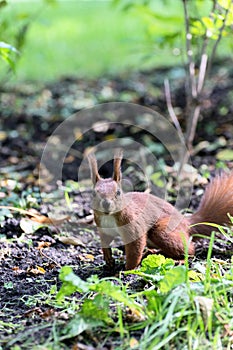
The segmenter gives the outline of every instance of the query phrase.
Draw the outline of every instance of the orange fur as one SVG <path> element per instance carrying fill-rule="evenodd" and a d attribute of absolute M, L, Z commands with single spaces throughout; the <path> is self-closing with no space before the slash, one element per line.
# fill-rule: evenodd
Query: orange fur
<path fill-rule="evenodd" d="M 89 159 L 94 187 L 95 195 L 93 199 L 93 206 L 95 219 L 99 232 L 105 261 L 107 265 L 114 266 L 114 261 L 111 250 L 110 244 L 116 235 L 120 235 L 125 246 L 126 260 L 126 269 L 131 269 L 135 268 L 139 265 L 143 255 L 143 252 L 148 240 L 153 247 L 158 248 L 167 256 L 177 259 L 183 259 L 186 249 L 189 255 L 195 255 L 195 248 L 190 236 L 197 234 L 210 234 L 213 228 L 204 224 L 191 227 L 189 226 L 201 222 L 208 222 L 220 224 L 229 224 L 229 219 L 227 213 L 233 214 L 233 173 L 227 175 L 217 176 L 207 187 L 197 212 L 187 219 L 174 207 L 164 200 L 148 193 L 135 192 L 123 193 L 120 185 L 121 175 L 120 169 L 122 157 L 122 153 L 117 151 L 114 158 L 114 169 L 112 178 L 102 179 L 98 173 L 96 160 L 93 154 Z"/>
<path fill-rule="evenodd" d="M 207 187 L 203 196 L 197 212 L 193 214 L 189 220 L 190 224 L 195 224 L 204 222 L 213 223 L 221 225 L 228 224 L 230 223 L 229 217 L 227 216 L 228 212 L 233 217 L 233 172 L 228 175 L 226 174 L 219 175 L 214 178 Z M 206 225 L 197 225 L 190 228 L 190 235 L 199 234 L 210 235 L 213 230 L 213 227 Z"/>

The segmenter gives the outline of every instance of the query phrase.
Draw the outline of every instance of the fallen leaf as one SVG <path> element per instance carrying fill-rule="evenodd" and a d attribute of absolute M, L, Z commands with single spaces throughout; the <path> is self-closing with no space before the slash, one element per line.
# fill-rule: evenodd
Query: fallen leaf
<path fill-rule="evenodd" d="M 53 309 L 49 309 L 45 311 L 40 313 L 41 318 L 46 319 L 50 318 L 55 314 L 55 310 Z"/>
<path fill-rule="evenodd" d="M 210 298 L 202 296 L 198 296 L 196 297 L 195 298 L 195 302 L 197 306 L 199 306 L 202 316 L 205 325 L 207 328 L 208 323 L 208 319 L 209 319 L 213 310 L 213 304 L 214 302 L 212 298 Z"/>
<path fill-rule="evenodd" d="M 50 242 L 46 242 L 42 241 L 43 242 L 38 242 L 38 245 L 36 249 L 40 250 L 47 247 L 51 246 L 51 243 Z"/>
<path fill-rule="evenodd" d="M 18 275 L 25 273 L 26 273 L 26 271 L 22 269 L 21 269 L 18 267 L 13 267 L 12 270 Z"/>
<path fill-rule="evenodd" d="M 30 273 L 34 275 L 45 274 L 46 272 L 42 267 L 38 266 L 35 267 L 37 268 L 28 268 L 27 273 Z"/>
<path fill-rule="evenodd" d="M 85 258 L 88 260 L 94 261 L 94 256 L 91 254 L 85 254 Z"/>
<path fill-rule="evenodd" d="M 129 344 L 130 348 L 134 348 L 139 345 L 138 340 L 136 338 L 132 337 L 130 340 Z"/>
<path fill-rule="evenodd" d="M 41 227 L 41 224 L 40 224 L 36 222 L 34 222 L 28 218 L 22 218 L 20 221 L 20 226 L 24 233 L 28 234 L 32 234 L 33 233 Z"/>
<path fill-rule="evenodd" d="M 60 219 L 50 218 L 44 215 L 42 215 L 34 209 L 33 210 L 25 210 L 20 208 L 9 206 L 0 206 L 0 209 L 6 209 L 14 211 L 30 216 L 30 220 L 32 220 L 38 223 L 45 225 L 58 225 L 70 219 L 70 216 L 66 216 Z"/>
<path fill-rule="evenodd" d="M 91 254 L 83 254 L 78 256 L 81 261 L 94 261 L 94 256 Z"/>
<path fill-rule="evenodd" d="M 65 244 L 68 244 L 76 246 L 81 246 L 85 247 L 84 243 L 78 238 L 73 236 L 61 236 L 63 237 L 59 237 L 59 241 Z"/>
<path fill-rule="evenodd" d="M 31 317 L 35 314 L 39 314 L 43 312 L 42 311 L 39 307 L 34 307 L 36 308 L 33 308 L 25 312 L 24 315 L 26 317 Z"/>
<path fill-rule="evenodd" d="M 70 216 L 66 216 L 66 217 L 60 219 L 50 218 L 46 216 L 42 215 L 38 215 L 34 216 L 34 214 L 31 219 L 32 220 L 39 223 L 46 225 L 57 225 L 61 224 L 70 219 Z"/>
<path fill-rule="evenodd" d="M 140 322 L 145 320 L 145 316 L 138 310 L 137 309 L 127 308 L 125 318 L 126 316 L 127 321 L 134 322 Z"/>
<path fill-rule="evenodd" d="M 6 132 L 4 131 L 0 131 L 0 141 L 2 141 L 6 140 L 6 139 L 8 136 Z"/>

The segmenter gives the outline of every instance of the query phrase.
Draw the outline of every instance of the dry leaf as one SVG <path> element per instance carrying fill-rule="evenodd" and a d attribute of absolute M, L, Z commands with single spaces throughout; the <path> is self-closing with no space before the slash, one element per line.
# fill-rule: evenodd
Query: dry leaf
<path fill-rule="evenodd" d="M 40 225 L 42 224 L 35 222 L 34 223 L 31 219 L 27 218 L 22 218 L 20 221 L 20 226 L 24 233 L 28 234 L 32 234 L 33 233 L 42 226 Z"/>
<path fill-rule="evenodd" d="M 78 238 L 73 236 L 61 236 L 63 237 L 59 237 L 59 241 L 63 243 L 64 244 L 68 244 L 76 246 L 81 246 L 85 247 L 84 243 Z"/>
<path fill-rule="evenodd" d="M 130 337 L 130 341 L 129 344 L 130 348 L 134 348 L 139 345 L 138 340 L 136 338 L 132 337 L 131 339 Z"/>
<path fill-rule="evenodd" d="M 61 224 L 70 219 L 70 216 L 67 216 L 61 219 L 56 219 L 47 217 L 47 216 L 42 215 L 38 215 L 34 216 L 34 214 L 31 219 L 32 220 L 38 223 L 40 223 L 44 225 L 57 225 Z"/>
<path fill-rule="evenodd" d="M 34 307 L 36 308 L 33 308 L 25 312 L 24 315 L 26 317 L 31 317 L 35 314 L 39 314 L 43 311 L 38 307 Z"/>
<path fill-rule="evenodd" d="M 82 254 L 84 255 L 80 255 L 78 256 L 81 261 L 94 261 L 94 256 L 91 254 Z"/>
<path fill-rule="evenodd" d="M 32 220 L 38 223 L 45 225 L 57 225 L 61 224 L 66 221 L 70 219 L 70 216 L 66 216 L 66 217 L 60 219 L 50 218 L 44 215 L 42 215 L 34 209 L 32 210 L 25 210 L 20 208 L 9 206 L 0 206 L 0 209 L 6 209 L 14 211 L 30 216 L 30 220 Z"/>
<path fill-rule="evenodd" d="M 94 261 L 94 256 L 91 254 L 85 254 L 86 259 L 89 260 Z"/>
<path fill-rule="evenodd" d="M 37 268 L 28 268 L 27 273 L 30 273 L 36 275 L 41 274 L 45 274 L 46 272 L 42 267 L 38 266 L 35 267 Z"/>
<path fill-rule="evenodd" d="M 26 272 L 25 270 L 21 269 L 17 266 L 15 267 L 13 267 L 12 270 L 18 275 L 19 275 Z"/>
<path fill-rule="evenodd" d="M 214 302 L 212 298 L 208 298 L 203 296 L 199 296 L 195 297 L 195 303 L 199 306 L 202 316 L 205 326 L 206 328 L 208 324 L 208 320 L 211 315 L 211 314 L 213 310 L 213 304 Z"/>
<path fill-rule="evenodd" d="M 145 320 L 145 315 L 142 314 L 139 310 L 130 308 L 127 308 L 126 310 L 126 314 L 125 316 L 128 321 L 133 322 L 140 322 Z"/>
<path fill-rule="evenodd" d="M 55 314 L 55 310 L 53 309 L 49 309 L 45 311 L 40 313 L 41 318 L 46 319 L 50 318 Z"/>
<path fill-rule="evenodd" d="M 36 249 L 40 250 L 47 247 L 51 246 L 51 243 L 50 242 L 46 242 L 42 241 L 43 242 L 38 242 L 38 245 Z"/>

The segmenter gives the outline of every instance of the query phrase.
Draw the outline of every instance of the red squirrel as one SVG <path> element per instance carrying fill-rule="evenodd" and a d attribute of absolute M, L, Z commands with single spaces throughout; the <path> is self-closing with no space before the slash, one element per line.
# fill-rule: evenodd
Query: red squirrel
<path fill-rule="evenodd" d="M 88 156 L 92 180 L 94 186 L 93 197 L 93 203 L 94 217 L 99 233 L 105 262 L 110 267 L 114 267 L 114 262 L 110 245 L 115 236 L 119 233 L 125 247 L 126 261 L 126 270 L 133 269 L 137 267 L 140 263 L 142 258 L 144 249 L 149 241 L 154 247 L 158 248 L 168 257 L 176 259 L 181 259 L 184 257 L 186 248 L 189 255 L 193 256 L 195 253 L 195 247 L 191 237 L 198 234 L 210 235 L 213 230 L 211 226 L 202 224 L 193 226 L 191 225 L 205 222 L 219 224 L 230 224 L 230 220 L 227 214 L 233 215 L 233 173 L 216 176 L 207 187 L 198 208 L 197 212 L 188 217 L 183 216 L 174 206 L 162 199 L 151 194 L 143 192 L 133 192 L 123 193 L 121 186 L 121 164 L 123 155 L 121 150 L 117 150 L 114 155 L 113 172 L 112 178 L 103 178 L 99 175 L 97 161 L 93 153 Z"/>

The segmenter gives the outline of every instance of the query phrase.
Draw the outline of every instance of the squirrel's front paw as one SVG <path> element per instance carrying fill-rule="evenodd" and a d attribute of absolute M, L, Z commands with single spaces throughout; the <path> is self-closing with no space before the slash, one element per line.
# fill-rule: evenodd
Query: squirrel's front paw
<path fill-rule="evenodd" d="M 116 267 L 115 266 L 115 261 L 113 257 L 112 258 L 112 253 L 111 248 L 102 248 L 104 257 L 104 261 L 105 261 L 107 266 L 110 268 Z"/>
<path fill-rule="evenodd" d="M 115 261 L 112 257 L 111 259 L 105 260 L 106 264 L 105 266 L 110 269 L 110 268 L 114 268 L 115 266 Z"/>

